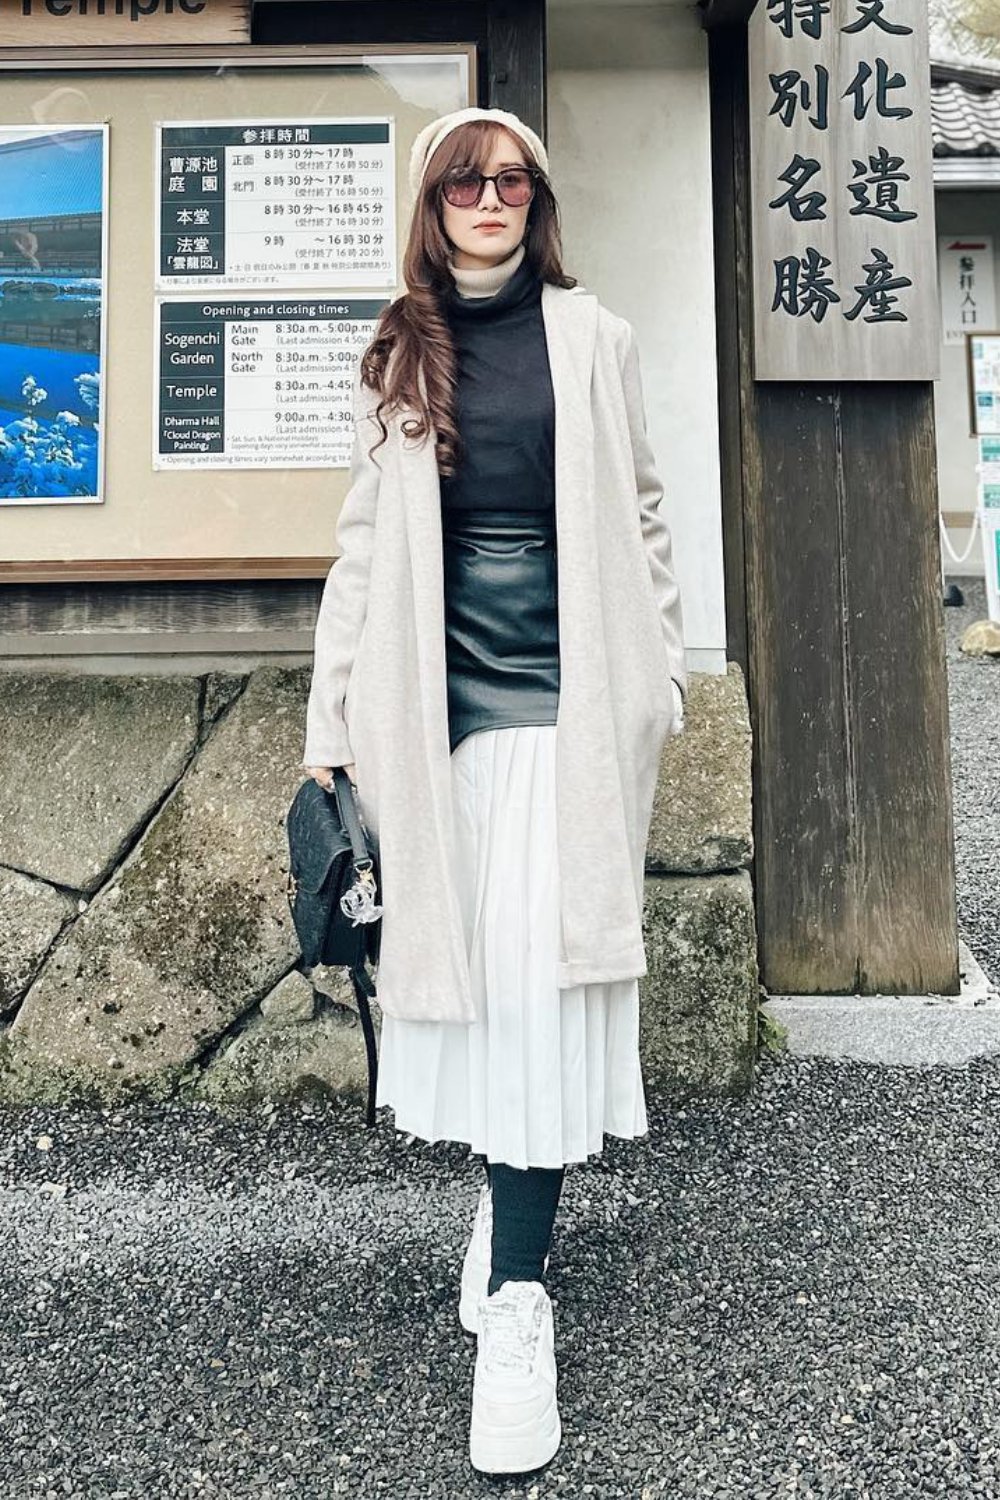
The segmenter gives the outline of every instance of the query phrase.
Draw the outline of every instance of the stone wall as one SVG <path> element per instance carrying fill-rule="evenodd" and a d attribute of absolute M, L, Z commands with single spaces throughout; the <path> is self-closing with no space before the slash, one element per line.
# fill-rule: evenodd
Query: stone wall
<path fill-rule="evenodd" d="M 283 889 L 288 856 L 283 817 L 297 787 L 309 669 L 262 667 L 246 675 L 100 677 L 54 673 L 0 674 L 0 718 L 7 728 L 0 750 L 0 1099 L 16 1104 L 80 1098 L 106 1103 L 138 1096 L 206 1099 L 226 1108 L 262 1097 L 313 1090 L 363 1093 L 366 1076 L 363 1038 L 350 985 L 339 970 L 304 972 Z M 645 918 L 649 972 L 643 985 L 642 1059 L 649 1088 L 737 1090 L 750 1082 L 758 1000 L 750 881 L 750 743 L 743 680 L 733 666 L 727 676 L 692 677 L 685 734 L 666 745 L 648 852 Z"/>

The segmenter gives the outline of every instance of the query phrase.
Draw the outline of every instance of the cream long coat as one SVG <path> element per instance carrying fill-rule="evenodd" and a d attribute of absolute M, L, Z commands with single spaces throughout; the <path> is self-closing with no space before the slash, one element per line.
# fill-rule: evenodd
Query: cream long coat
<path fill-rule="evenodd" d="M 668 527 L 659 510 L 662 492 L 648 441 L 633 328 L 581 287 L 566 289 L 544 283 L 541 302 L 555 401 L 555 475 L 560 671 L 556 748 L 557 831 L 561 913 L 558 987 L 639 977 L 647 972 L 642 929 L 645 854 L 661 752 L 665 738 L 677 727 L 671 678 L 686 691 L 681 612 Z M 338 558 L 328 575 L 317 620 L 303 766 L 355 765 L 361 814 L 378 847 L 384 915 L 376 988 L 384 1014 L 415 1020 L 466 1022 L 476 1019 L 457 887 L 447 703 L 440 492 L 432 436 L 422 443 L 401 434 L 399 416 L 389 422 L 389 437 L 370 460 L 367 451 L 381 434 L 372 414 L 378 398 L 356 380 L 353 475 L 336 530 Z"/>

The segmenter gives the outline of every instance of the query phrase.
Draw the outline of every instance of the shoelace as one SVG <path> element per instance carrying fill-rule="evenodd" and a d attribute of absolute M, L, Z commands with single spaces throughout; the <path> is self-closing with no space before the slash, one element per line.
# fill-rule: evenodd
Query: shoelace
<path fill-rule="evenodd" d="M 533 1368 L 535 1349 L 541 1328 L 543 1306 L 541 1297 L 527 1292 L 518 1292 L 499 1301 L 484 1300 L 479 1337 L 483 1340 L 483 1356 L 486 1369 L 529 1374 Z"/>

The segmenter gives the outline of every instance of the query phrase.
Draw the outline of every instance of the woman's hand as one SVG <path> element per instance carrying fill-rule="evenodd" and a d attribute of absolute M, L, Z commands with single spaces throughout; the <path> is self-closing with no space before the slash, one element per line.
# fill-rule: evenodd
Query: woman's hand
<path fill-rule="evenodd" d="M 307 774 L 317 781 L 326 791 L 333 791 L 333 767 L 318 767 L 310 766 L 304 768 Z M 343 768 L 347 773 L 352 785 L 356 789 L 355 763 L 348 763 Z"/>

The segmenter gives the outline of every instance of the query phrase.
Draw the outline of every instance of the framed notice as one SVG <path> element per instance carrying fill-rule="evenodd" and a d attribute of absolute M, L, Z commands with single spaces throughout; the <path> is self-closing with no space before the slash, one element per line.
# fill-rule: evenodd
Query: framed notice
<path fill-rule="evenodd" d="M 986 436 L 979 439 L 980 461 L 978 468 L 979 492 L 979 517 L 982 539 L 989 619 L 1000 622 L 1000 436 Z"/>
<path fill-rule="evenodd" d="M 1000 434 L 1000 332 L 991 331 L 966 335 L 966 353 L 970 422 L 970 437 L 988 437 Z"/>
<path fill-rule="evenodd" d="M 341 502 L 350 483 L 351 389 L 358 359 L 385 304 L 401 293 L 399 248 L 412 208 L 405 167 L 414 137 L 431 118 L 475 102 L 475 48 L 245 46 L 221 44 L 186 48 L 54 49 L 43 57 L 0 48 L 0 147 L 21 132 L 54 142 L 95 141 L 86 201 L 74 199 L 71 173 L 35 174 L 49 197 L 46 221 L 78 216 L 76 228 L 45 229 L 33 246 L 6 212 L 0 280 L 50 285 L 33 298 L 31 323 L 5 320 L 24 342 L 0 344 L 0 428 L 73 416 L 58 448 L 73 452 L 85 493 L 0 494 L 0 581 L 319 577 L 328 571 Z M 24 371 L 12 346 L 28 352 Z"/>
<path fill-rule="evenodd" d="M 749 22 L 749 84 L 754 321 L 754 375 L 757 380 L 934 380 L 940 373 L 940 341 L 926 4 L 908 0 L 760 0 Z"/>

